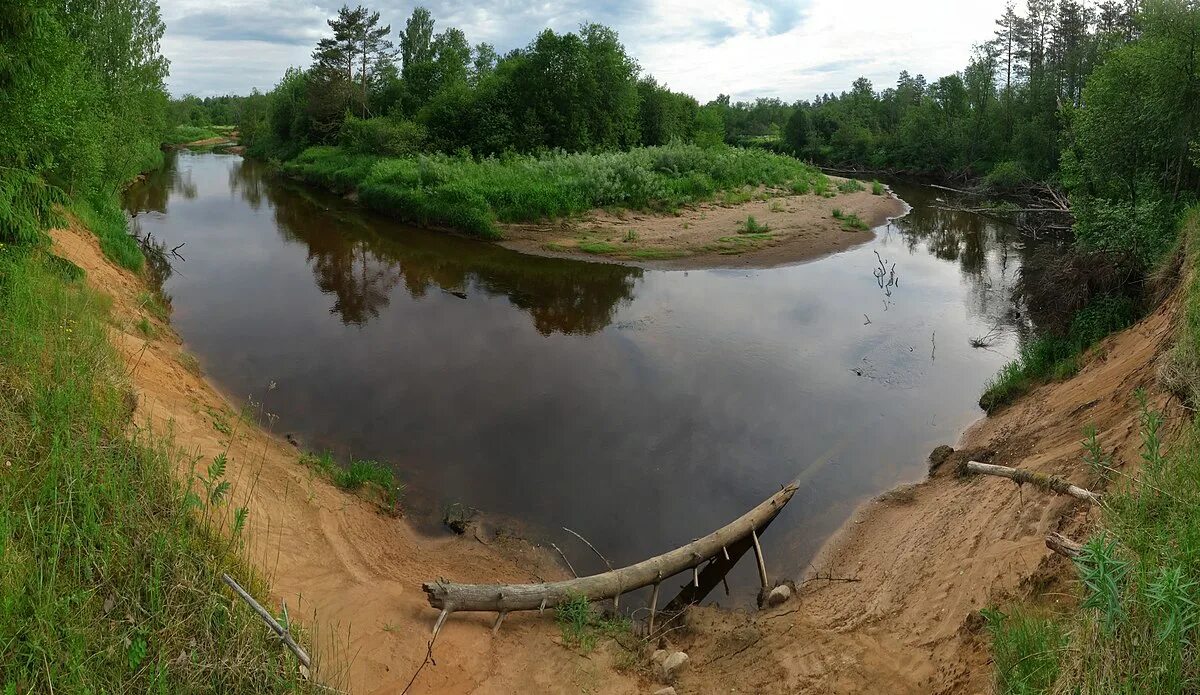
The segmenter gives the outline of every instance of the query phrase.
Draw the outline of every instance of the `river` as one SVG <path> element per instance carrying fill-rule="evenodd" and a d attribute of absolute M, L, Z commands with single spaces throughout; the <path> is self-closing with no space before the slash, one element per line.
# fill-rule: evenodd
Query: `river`
<path fill-rule="evenodd" d="M 614 563 L 629 563 L 689 541 L 733 519 L 790 480 L 801 479 L 800 491 L 762 539 L 771 575 L 801 577 L 818 548 L 861 502 L 898 484 L 922 479 L 929 450 L 955 439 L 981 412 L 976 402 L 986 381 L 1012 356 L 1023 324 L 1010 295 L 1026 247 L 1014 229 L 979 217 L 936 209 L 934 189 L 896 183 L 896 192 L 914 208 L 907 216 L 876 230 L 876 240 L 845 252 L 793 266 L 760 270 L 659 270 L 527 256 L 473 239 L 414 229 L 363 211 L 347 201 L 274 176 L 264 164 L 226 154 L 180 152 L 127 194 L 136 232 L 178 249 L 183 258 L 163 286 L 172 299 L 174 325 L 209 377 L 235 401 L 252 397 L 278 418 L 273 430 L 290 434 L 306 449 L 387 462 L 407 485 L 406 514 L 432 534 L 446 504 L 464 503 L 562 548 L 581 572 L 603 567 L 563 526 L 582 533 Z M 743 562 L 732 579 L 737 601 L 754 595 L 753 562 Z M 993 335 L 989 348 L 972 348 L 971 337 Z"/>

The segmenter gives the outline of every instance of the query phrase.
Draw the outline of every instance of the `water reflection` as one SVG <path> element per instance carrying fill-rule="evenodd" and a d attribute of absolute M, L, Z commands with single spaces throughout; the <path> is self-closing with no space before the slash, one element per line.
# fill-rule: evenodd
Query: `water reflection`
<path fill-rule="evenodd" d="M 809 263 L 776 269 L 667 272 L 526 256 L 474 240 L 408 228 L 365 213 L 343 199 L 291 184 L 234 155 L 181 155 L 175 173 L 143 183 L 166 192 L 132 191 L 134 208 L 155 200 L 160 212 L 138 216 L 144 231 L 172 246 L 185 241 L 188 260 L 167 283 L 174 300 L 174 323 L 213 379 L 233 395 L 255 394 L 306 447 L 389 462 L 409 485 L 408 512 L 417 520 L 454 501 L 523 520 L 553 534 L 564 525 L 581 532 L 614 562 L 631 562 L 685 542 L 734 518 L 788 480 L 801 478 L 799 493 L 763 539 L 775 573 L 800 576 L 815 550 L 864 498 L 924 475 L 924 457 L 934 445 L 952 441 L 979 413 L 976 403 L 983 384 L 1012 353 L 1021 319 L 1011 308 L 1011 284 L 1027 250 L 1019 236 L 999 224 L 934 209 L 928 188 L 895 187 L 916 209 L 863 246 Z M 580 571 L 594 570 L 588 553 L 555 536 Z M 992 351 L 972 349 L 970 339 L 1003 326 Z M 753 568 L 730 581 L 736 592 L 754 585 Z"/>

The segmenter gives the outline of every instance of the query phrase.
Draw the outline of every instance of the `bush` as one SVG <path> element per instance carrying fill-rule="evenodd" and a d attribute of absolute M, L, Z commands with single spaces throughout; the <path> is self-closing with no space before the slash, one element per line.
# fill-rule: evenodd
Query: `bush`
<path fill-rule="evenodd" d="M 992 169 L 984 178 L 985 185 L 992 190 L 1003 191 L 1011 191 L 1029 182 L 1030 178 L 1024 166 L 1021 162 L 1009 160 L 998 163 Z"/>
<path fill-rule="evenodd" d="M 496 222 L 525 222 L 566 217 L 605 207 L 667 210 L 710 198 L 719 191 L 753 189 L 760 186 L 799 189 L 828 186 L 828 178 L 797 160 L 756 149 L 740 149 L 723 146 L 707 147 L 676 143 L 667 146 L 639 148 L 624 153 L 570 154 L 551 152 L 536 156 L 513 155 L 479 160 L 443 155 L 419 155 L 411 157 L 386 157 L 352 152 L 343 147 L 312 147 L 284 166 L 285 173 L 339 192 L 356 190 L 365 205 L 416 224 L 448 227 L 488 238 L 499 237 Z"/>
<path fill-rule="evenodd" d="M 344 149 L 352 153 L 394 157 L 405 157 L 412 156 L 422 151 L 426 144 L 428 137 L 424 127 L 406 119 L 394 117 L 381 117 L 362 119 L 350 116 L 343 122 L 338 137 L 338 143 Z"/>

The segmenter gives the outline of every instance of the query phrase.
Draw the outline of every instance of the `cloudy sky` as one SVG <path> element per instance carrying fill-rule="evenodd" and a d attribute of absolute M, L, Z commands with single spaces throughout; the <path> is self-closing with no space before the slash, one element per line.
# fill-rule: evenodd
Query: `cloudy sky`
<path fill-rule="evenodd" d="M 695 95 L 703 103 L 724 92 L 739 100 L 772 95 L 789 101 L 846 89 L 855 78 L 864 74 L 878 86 L 891 85 L 902 68 L 933 79 L 964 67 L 972 45 L 988 39 L 1006 0 L 727 0 L 707 3 L 681 0 L 617 0 L 613 2 L 522 0 L 427 0 L 439 30 L 451 25 L 461 28 L 470 42 L 489 41 L 501 52 L 527 45 L 542 27 L 568 32 L 587 20 L 615 27 L 629 51 L 646 71 L 674 89 Z M 162 50 L 171 61 L 170 89 L 174 95 L 193 93 L 202 96 L 270 89 L 288 66 L 307 66 L 313 44 L 327 32 L 326 21 L 342 3 L 324 0 L 159 0 L 167 27 Z M 368 3 L 397 33 L 415 4 L 398 0 L 377 0 Z"/>

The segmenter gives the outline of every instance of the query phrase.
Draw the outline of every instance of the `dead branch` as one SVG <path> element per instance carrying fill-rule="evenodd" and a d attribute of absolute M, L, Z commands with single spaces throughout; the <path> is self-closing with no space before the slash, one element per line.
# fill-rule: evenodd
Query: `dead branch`
<path fill-rule="evenodd" d="M 227 573 L 222 573 L 222 580 L 244 601 L 256 612 L 259 616 L 281 639 L 286 646 L 295 654 L 302 665 L 306 668 L 311 668 L 311 659 L 305 650 L 297 644 L 291 636 L 289 631 L 279 624 L 277 620 L 252 597 Z"/>
<path fill-rule="evenodd" d="M 580 534 L 566 527 L 562 527 L 564 531 L 568 532 L 580 539 L 584 543 L 603 561 L 608 568 L 609 572 L 613 570 L 613 567 L 606 557 L 598 551 L 598 549 Z"/>
<path fill-rule="evenodd" d="M 1030 483 L 1041 489 L 1047 490 L 1062 495 L 1067 495 L 1083 501 L 1087 501 L 1096 504 L 1100 504 L 1100 495 L 1096 493 L 1078 487 L 1063 479 L 1055 476 L 1049 476 L 1031 471 L 1002 466 L 971 461 L 966 464 L 966 470 L 973 473 L 1001 477 L 1009 479 L 1020 485 Z"/>

